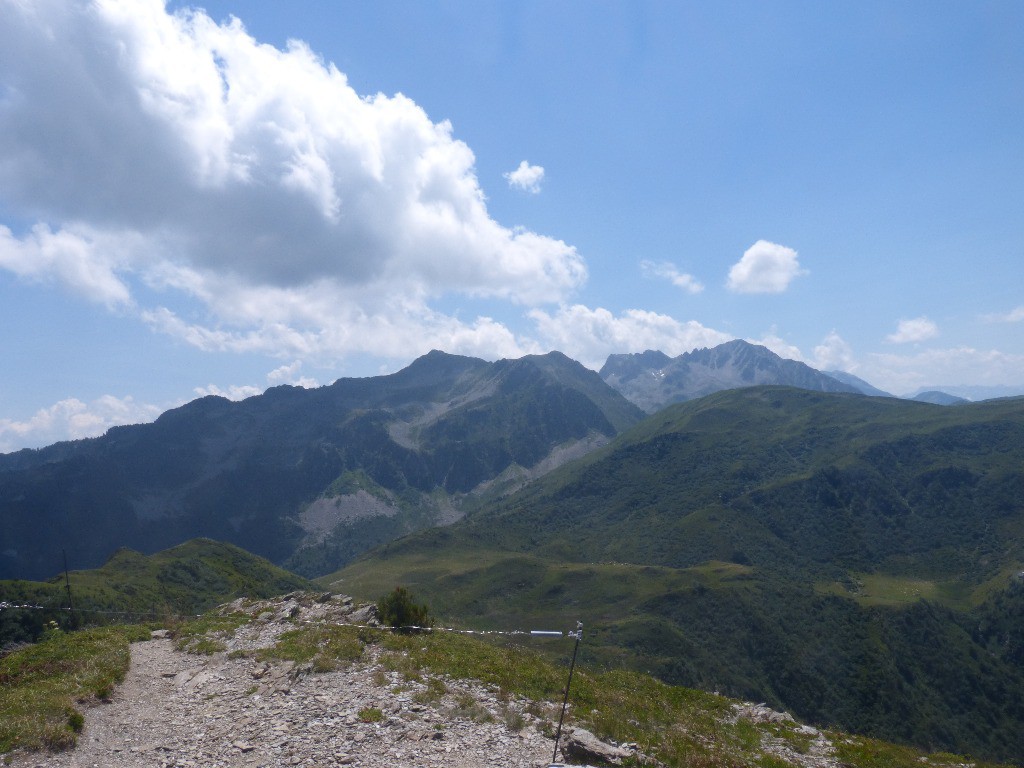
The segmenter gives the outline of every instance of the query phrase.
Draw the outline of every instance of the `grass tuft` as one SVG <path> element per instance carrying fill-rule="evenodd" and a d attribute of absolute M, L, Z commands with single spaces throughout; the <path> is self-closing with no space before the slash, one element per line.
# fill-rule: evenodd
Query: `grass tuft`
<path fill-rule="evenodd" d="M 173 628 L 176 650 L 202 655 L 211 655 L 226 650 L 225 640 L 239 627 L 250 622 L 250 617 L 244 614 L 221 615 L 214 613 L 208 613 L 201 617 L 184 622 Z"/>
<path fill-rule="evenodd" d="M 381 709 L 374 707 L 367 707 L 362 709 L 358 712 L 358 716 L 361 721 L 369 723 L 374 723 L 382 721 L 384 719 L 384 715 Z"/>
<path fill-rule="evenodd" d="M 73 747 L 85 723 L 85 716 L 75 705 L 80 702 L 87 703 L 108 698 L 127 673 L 130 662 L 129 643 L 149 638 L 149 628 L 144 626 L 110 626 L 71 633 L 51 633 L 46 640 L 0 658 L 0 754 L 16 749 L 60 751 Z"/>
<path fill-rule="evenodd" d="M 356 628 L 332 625 L 323 625 L 300 628 L 283 633 L 273 647 L 257 651 L 254 655 L 259 660 L 290 660 L 298 664 L 310 663 L 314 672 L 319 673 L 334 671 L 345 667 L 361 658 L 365 648 L 365 644 Z"/>

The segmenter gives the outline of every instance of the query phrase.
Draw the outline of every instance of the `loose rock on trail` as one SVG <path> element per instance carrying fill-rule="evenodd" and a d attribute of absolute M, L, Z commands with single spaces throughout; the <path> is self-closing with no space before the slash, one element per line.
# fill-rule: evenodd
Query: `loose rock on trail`
<path fill-rule="evenodd" d="M 20 753 L 3 756 L 3 764 L 19 768 L 237 768 L 353 766 L 357 768 L 547 768 L 552 756 L 560 702 L 533 702 L 485 687 L 479 682 L 434 675 L 402 675 L 380 643 L 368 642 L 336 669 L 314 672 L 312 663 L 298 664 L 259 653 L 289 639 L 285 634 L 303 625 L 376 625 L 375 607 L 354 605 L 350 597 L 328 594 L 295 593 L 273 600 L 238 599 L 218 610 L 233 629 L 215 629 L 185 641 L 184 648 L 211 653 L 181 651 L 166 629 L 154 632 L 152 640 L 132 644 L 130 670 L 109 701 L 86 709 L 84 729 L 75 748 L 63 753 Z M 734 703 L 732 719 L 792 724 L 807 743 L 798 751 L 787 740 L 762 733 L 761 748 L 766 755 L 799 768 L 840 768 L 828 735 L 760 704 Z M 564 727 L 559 751 L 571 761 L 665 767 L 632 744 L 605 743 L 581 727 Z M 244 615 L 242 625 L 232 624 L 228 617 Z"/>
<path fill-rule="evenodd" d="M 249 657 L 229 658 L 228 650 L 270 647 L 283 632 L 295 626 L 286 620 L 296 614 L 295 603 L 269 604 L 261 619 L 241 628 L 228 642 L 227 651 L 200 656 L 176 650 L 172 640 L 162 637 L 131 645 L 131 669 L 109 702 L 89 709 L 77 747 L 65 753 L 16 754 L 9 763 L 18 768 L 151 767 L 353 766 L 357 768 L 502 766 L 532 768 L 549 765 L 554 741 L 539 731 L 540 721 L 525 711 L 525 702 L 499 701 L 495 693 L 467 681 L 446 681 L 444 695 L 425 697 L 426 682 L 409 681 L 378 663 L 379 649 L 368 645 L 362 659 L 342 670 L 313 674 L 291 662 L 262 662 Z M 376 723 L 359 714 L 369 712 Z M 466 701 L 475 702 L 467 714 Z M 355 612 L 347 602 L 348 616 Z"/>

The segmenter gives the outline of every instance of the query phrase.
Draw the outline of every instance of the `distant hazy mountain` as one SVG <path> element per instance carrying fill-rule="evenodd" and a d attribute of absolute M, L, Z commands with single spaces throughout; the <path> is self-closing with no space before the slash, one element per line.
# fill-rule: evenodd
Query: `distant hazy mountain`
<path fill-rule="evenodd" d="M 227 541 L 307 574 L 325 573 L 372 546 L 422 527 L 458 519 L 465 501 L 518 485 L 602 444 L 642 418 L 642 412 L 584 367 L 557 352 L 492 363 L 433 351 L 394 375 L 344 380 L 313 390 L 284 386 L 238 403 L 210 396 L 165 413 L 151 424 L 113 428 L 102 437 L 0 456 L 0 578 L 42 578 L 59 570 L 62 547 L 74 568 L 99 566 L 118 546 L 152 552 L 198 536 Z"/>
<path fill-rule="evenodd" d="M 765 347 L 740 340 L 734 340 L 712 348 L 703 348 L 671 358 L 659 351 L 648 351 L 643 353 L 610 355 L 600 372 L 601 378 L 646 412 L 653 413 L 670 404 L 695 399 L 723 390 L 759 385 L 785 385 L 814 391 L 862 393 L 862 388 L 816 370 L 802 363 L 782 358 Z"/>
<path fill-rule="evenodd" d="M 957 405 L 971 402 L 965 398 L 949 394 L 945 392 L 934 390 L 922 392 L 909 399 L 916 401 L 940 405 Z"/>
<path fill-rule="evenodd" d="M 971 385 L 931 385 L 917 389 L 907 397 L 913 398 L 925 392 L 932 391 L 939 391 L 975 402 L 989 399 L 1024 396 L 1024 385 L 1013 386 L 1009 385 L 997 386 Z"/>
<path fill-rule="evenodd" d="M 850 373 L 838 370 L 824 371 L 825 374 L 834 378 L 843 383 L 858 389 L 861 393 L 872 396 L 889 397 L 895 397 L 890 393 L 877 388 L 866 381 Z"/>

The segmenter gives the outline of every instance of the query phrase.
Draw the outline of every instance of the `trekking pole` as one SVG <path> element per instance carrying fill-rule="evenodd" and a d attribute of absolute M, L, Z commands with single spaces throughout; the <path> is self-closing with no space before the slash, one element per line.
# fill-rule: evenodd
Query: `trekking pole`
<path fill-rule="evenodd" d="M 552 763 L 556 763 L 560 735 L 569 696 L 570 689 L 575 663 L 579 646 L 582 636 L 582 622 L 577 621 L 577 632 L 569 632 L 569 637 L 575 637 L 575 644 L 568 677 L 560 718 L 556 732 Z"/>
<path fill-rule="evenodd" d="M 71 588 L 69 577 L 66 550 L 62 549 L 64 564 L 64 569 L 68 602 L 69 615 L 71 623 L 74 624 L 74 612 Z"/>

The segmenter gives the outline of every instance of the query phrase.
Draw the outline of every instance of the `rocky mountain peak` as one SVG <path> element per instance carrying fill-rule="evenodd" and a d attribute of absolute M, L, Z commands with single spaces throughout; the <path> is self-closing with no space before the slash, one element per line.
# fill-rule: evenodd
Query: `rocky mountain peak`
<path fill-rule="evenodd" d="M 820 372 L 801 362 L 785 359 L 763 346 L 736 339 L 711 348 L 702 348 L 671 358 L 660 352 L 649 351 L 642 353 L 610 356 L 599 375 L 611 386 L 649 414 L 670 404 L 698 398 L 722 390 L 759 385 L 782 385 L 823 392 L 861 392 L 858 388 Z"/>

